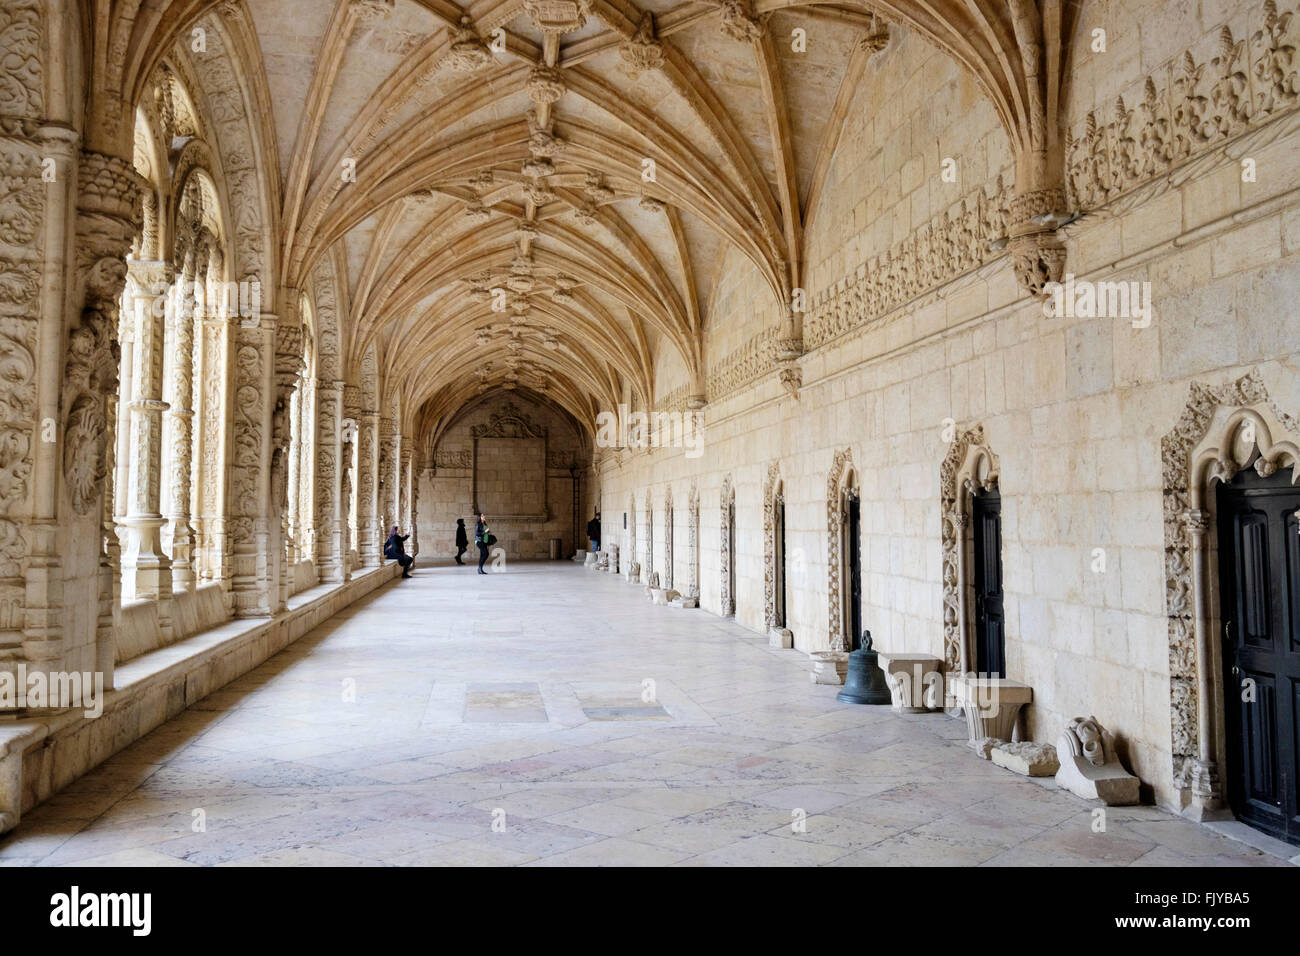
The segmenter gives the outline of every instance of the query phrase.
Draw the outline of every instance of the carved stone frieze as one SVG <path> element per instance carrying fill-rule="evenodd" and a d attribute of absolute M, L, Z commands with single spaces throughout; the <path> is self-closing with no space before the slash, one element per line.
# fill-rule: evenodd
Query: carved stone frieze
<path fill-rule="evenodd" d="M 1293 10 L 1280 13 L 1274 0 L 1265 0 L 1257 31 L 1237 39 L 1226 24 L 1218 36 L 1215 54 L 1199 61 L 1190 49 L 1167 63 L 1161 72 L 1146 77 L 1139 101 L 1132 108 L 1119 96 L 1109 111 L 1091 110 L 1068 137 L 1066 151 L 1066 180 L 1074 205 L 1085 211 L 1101 208 L 1144 183 L 1172 171 L 1200 154 L 1296 108 L 1300 93 L 1300 66 Z"/>

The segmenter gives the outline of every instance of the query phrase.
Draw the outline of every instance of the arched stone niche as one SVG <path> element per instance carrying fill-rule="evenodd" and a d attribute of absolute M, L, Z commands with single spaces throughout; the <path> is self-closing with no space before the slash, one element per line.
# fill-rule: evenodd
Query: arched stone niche
<path fill-rule="evenodd" d="M 981 424 L 955 435 L 941 466 L 942 556 L 944 667 L 947 673 L 965 674 L 972 670 L 975 656 L 972 644 L 973 612 L 967 593 L 973 546 L 969 532 L 972 496 L 979 490 L 991 491 L 998 488 L 1000 472 L 998 458 L 989 447 Z"/>
<path fill-rule="evenodd" d="M 1257 368 L 1241 378 L 1216 388 L 1193 382 L 1187 404 L 1175 427 L 1161 440 L 1166 589 L 1170 672 L 1171 746 L 1173 781 L 1191 815 L 1198 816 L 1224 807 L 1224 794 L 1219 769 L 1225 762 L 1226 744 L 1222 703 L 1223 673 L 1219 601 L 1214 482 L 1232 480 L 1241 468 L 1251 467 L 1264 478 L 1281 468 L 1293 468 L 1293 483 L 1300 472 L 1300 426 L 1294 418 L 1283 413 L 1271 402 Z"/>

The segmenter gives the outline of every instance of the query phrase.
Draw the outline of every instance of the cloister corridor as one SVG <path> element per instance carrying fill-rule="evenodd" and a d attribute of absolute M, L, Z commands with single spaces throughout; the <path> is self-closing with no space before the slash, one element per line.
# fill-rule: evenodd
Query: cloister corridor
<path fill-rule="evenodd" d="M 888 707 L 837 703 L 835 687 L 810 683 L 802 652 L 769 648 L 767 638 L 701 609 L 650 606 L 641 587 L 564 562 L 515 562 L 486 578 L 447 563 L 422 568 L 341 612 L 238 680 L 207 697 L 24 815 L 18 829 L 0 838 L 0 865 L 815 865 L 1286 865 L 1287 861 L 1153 806 L 1107 807 L 1105 833 L 1093 832 L 1095 802 L 1080 800 L 1051 783 L 1008 773 L 968 751 L 964 723 L 936 713 L 899 717 Z"/>

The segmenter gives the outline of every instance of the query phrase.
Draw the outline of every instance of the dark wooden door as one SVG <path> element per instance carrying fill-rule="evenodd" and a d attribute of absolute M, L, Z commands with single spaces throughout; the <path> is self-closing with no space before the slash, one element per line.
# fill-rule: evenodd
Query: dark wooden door
<path fill-rule="evenodd" d="M 849 580 L 849 610 L 850 650 L 856 650 L 860 648 L 862 633 L 861 593 L 862 585 L 860 539 L 860 501 L 857 495 L 851 495 L 848 504 L 847 540 Z"/>
<path fill-rule="evenodd" d="M 774 547 L 776 618 L 776 626 L 783 628 L 787 626 L 786 619 L 786 588 L 785 505 L 783 497 L 778 497 L 776 504 Z"/>
<path fill-rule="evenodd" d="M 1290 485 L 1291 469 L 1262 480 L 1251 470 L 1243 470 L 1231 484 L 1218 486 L 1217 498 L 1225 718 L 1228 747 L 1226 777 L 1229 804 L 1240 820 L 1288 842 L 1300 845 L 1300 765 L 1300 548 L 1300 531 L 1295 514 L 1300 507 L 1300 493 Z"/>
<path fill-rule="evenodd" d="M 1005 678 L 1005 628 L 1001 553 L 1000 494 L 994 490 L 978 492 L 973 498 L 973 548 L 974 554 L 972 579 L 975 601 L 975 631 L 976 669 L 979 673 Z"/>

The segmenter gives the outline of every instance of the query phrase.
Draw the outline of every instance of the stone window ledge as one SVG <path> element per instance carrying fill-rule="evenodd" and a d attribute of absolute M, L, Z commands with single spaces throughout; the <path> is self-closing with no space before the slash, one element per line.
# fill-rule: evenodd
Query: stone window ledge
<path fill-rule="evenodd" d="M 287 611 L 272 618 L 234 620 L 134 658 L 116 669 L 113 689 L 104 691 L 102 715 L 88 719 L 80 709 L 0 723 L 0 834 L 17 826 L 21 813 L 34 807 L 88 771 L 219 688 L 245 674 L 347 606 L 394 579 L 401 570 L 395 562 L 361 571 L 346 583 L 314 587 L 290 598 Z"/>

